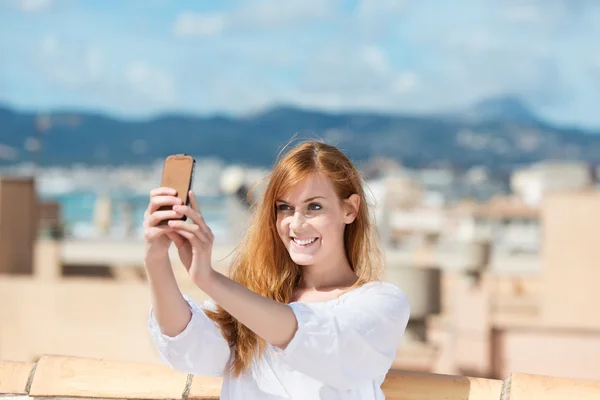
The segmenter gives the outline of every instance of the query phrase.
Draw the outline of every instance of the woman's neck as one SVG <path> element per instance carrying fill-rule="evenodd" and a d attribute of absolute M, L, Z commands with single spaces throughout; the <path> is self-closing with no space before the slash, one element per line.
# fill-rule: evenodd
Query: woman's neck
<path fill-rule="evenodd" d="M 318 290 L 345 287 L 350 286 L 356 282 L 357 276 L 352 270 L 348 261 L 345 256 L 337 262 L 328 262 L 317 265 L 313 265 L 301 266 L 302 270 L 302 278 L 299 284 L 300 289 Z"/>

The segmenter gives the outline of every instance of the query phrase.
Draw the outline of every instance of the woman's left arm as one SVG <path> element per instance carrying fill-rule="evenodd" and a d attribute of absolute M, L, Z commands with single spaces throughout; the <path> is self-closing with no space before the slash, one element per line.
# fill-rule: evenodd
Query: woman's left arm
<path fill-rule="evenodd" d="M 285 348 L 292 339 L 297 329 L 297 319 L 291 307 L 267 298 L 250 290 L 244 286 L 213 270 L 208 276 L 200 280 L 198 286 L 211 297 L 225 310 L 267 342 L 281 348 Z"/>

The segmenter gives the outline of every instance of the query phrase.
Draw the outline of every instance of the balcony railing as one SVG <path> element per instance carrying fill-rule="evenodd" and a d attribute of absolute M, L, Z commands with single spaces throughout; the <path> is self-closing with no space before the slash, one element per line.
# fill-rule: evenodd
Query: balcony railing
<path fill-rule="evenodd" d="M 58 399 L 73 398 L 96 399 L 137 399 L 154 400 L 163 399 L 200 400 L 219 399 L 221 379 L 189 375 L 174 371 L 163 365 L 49 355 L 45 355 L 35 364 L 20 362 L 0 361 L 0 398 L 9 399 L 50 398 Z M 388 400 L 569 400 L 573 399 L 584 400 L 600 399 L 600 382 L 575 380 L 524 374 L 511 374 L 505 381 L 499 380 L 403 371 L 390 371 L 382 387 Z"/>

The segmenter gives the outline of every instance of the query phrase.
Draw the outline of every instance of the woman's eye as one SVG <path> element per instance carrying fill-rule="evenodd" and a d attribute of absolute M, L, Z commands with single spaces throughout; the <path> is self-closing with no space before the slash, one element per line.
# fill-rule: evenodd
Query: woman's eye
<path fill-rule="evenodd" d="M 321 205 L 317 203 L 310 203 L 308 207 L 309 210 L 314 211 L 321 210 Z"/>
<path fill-rule="evenodd" d="M 277 210 L 280 211 L 287 211 L 291 209 L 289 206 L 290 205 L 285 204 L 281 204 L 277 206 Z"/>

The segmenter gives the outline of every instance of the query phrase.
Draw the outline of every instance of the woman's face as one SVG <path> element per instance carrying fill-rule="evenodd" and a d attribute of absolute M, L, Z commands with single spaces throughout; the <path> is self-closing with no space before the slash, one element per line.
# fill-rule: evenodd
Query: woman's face
<path fill-rule="evenodd" d="M 276 200 L 277 222 L 277 229 L 281 239 L 294 262 L 299 265 L 313 265 L 322 263 L 344 254 L 344 230 L 346 225 L 354 220 L 356 213 L 351 202 L 341 203 L 330 181 L 325 175 L 318 173 L 313 173 L 297 185 L 284 198 Z"/>

